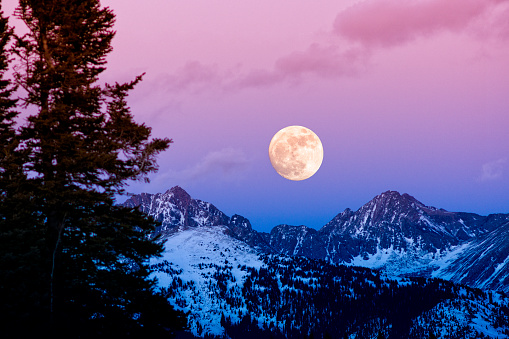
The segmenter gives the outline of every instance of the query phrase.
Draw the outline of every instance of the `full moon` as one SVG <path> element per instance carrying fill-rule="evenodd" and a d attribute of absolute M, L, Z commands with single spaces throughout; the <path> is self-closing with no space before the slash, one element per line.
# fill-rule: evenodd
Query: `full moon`
<path fill-rule="evenodd" d="M 316 173 L 320 167 L 323 160 L 323 147 L 321 141 L 315 133 L 306 127 L 298 126 L 289 126 L 278 131 L 271 140 L 269 147 L 269 155 L 272 165 L 279 175 L 287 179 L 295 181 L 299 181 L 307 179 Z"/>

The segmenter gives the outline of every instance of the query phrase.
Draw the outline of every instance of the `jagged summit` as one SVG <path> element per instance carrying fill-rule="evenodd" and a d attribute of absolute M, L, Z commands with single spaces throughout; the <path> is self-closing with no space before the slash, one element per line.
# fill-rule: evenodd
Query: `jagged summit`
<path fill-rule="evenodd" d="M 191 199 L 191 197 L 188 192 L 184 190 L 184 189 L 177 185 L 167 190 L 166 194 L 172 194 L 176 197 L 187 200 L 187 199 Z"/>
<path fill-rule="evenodd" d="M 397 191 L 388 190 L 384 192 L 383 192 L 375 197 L 376 200 L 376 198 L 391 197 L 401 197 L 402 195 Z M 405 192 L 403 195 L 407 195 Z"/>
<path fill-rule="evenodd" d="M 396 191 L 387 191 L 380 194 L 375 197 L 368 203 L 361 207 L 361 209 L 370 209 L 376 206 L 380 209 L 383 208 L 387 210 L 401 210 L 418 209 L 426 206 L 412 196 L 406 193 L 402 194 Z"/>
<path fill-rule="evenodd" d="M 174 186 L 168 190 L 166 191 L 168 192 L 177 193 L 181 192 L 180 193 L 186 194 L 188 195 L 187 191 L 186 191 L 181 187 L 179 185 L 175 185 L 177 186 Z"/>
<path fill-rule="evenodd" d="M 470 321 L 482 329 L 499 337 L 503 330 L 495 331 L 486 319 L 500 327 L 500 298 L 491 293 L 482 297 L 463 287 L 456 293 L 457 299 L 454 304 L 446 300 L 433 308 L 427 305 L 434 287 L 445 286 L 443 282 L 430 281 L 431 288 L 419 289 L 421 285 L 396 276 L 418 276 L 445 278 L 474 287 L 491 288 L 509 292 L 509 247 L 506 240 L 509 235 L 509 215 L 492 215 L 484 217 L 475 214 L 451 212 L 426 206 L 410 195 L 392 191 L 383 192 L 355 211 L 347 208 L 319 230 L 303 226 L 278 225 L 268 233 L 254 231 L 249 220 L 239 215 L 227 216 L 210 203 L 194 199 L 181 187 L 176 186 L 162 194 L 143 194 L 133 197 L 130 202 L 160 220 L 166 228 L 159 230 L 165 245 L 164 257 L 153 263 L 157 270 L 158 283 L 173 293 L 167 294 L 174 304 L 191 314 L 191 326 L 195 334 L 206 333 L 223 336 L 232 319 L 239 324 L 243 323 L 240 310 L 250 309 L 249 324 L 256 319 L 278 324 L 277 309 L 297 309 L 291 303 L 301 299 L 306 308 L 310 302 L 314 309 L 309 319 L 316 319 L 316 305 L 343 305 L 349 301 L 368 305 L 369 310 L 384 302 L 383 314 L 387 313 L 387 303 L 396 305 L 393 309 L 400 310 L 399 301 L 412 303 L 425 308 L 425 317 L 411 324 L 432 323 L 435 332 L 439 322 L 443 324 L 448 314 L 466 314 L 461 326 Z M 338 265 L 329 265 L 330 263 L 373 268 L 378 271 Z M 300 314 L 297 319 L 279 321 L 286 326 L 302 318 Z M 324 320 L 336 313 L 326 307 Z M 337 299 L 322 303 L 313 303 L 314 300 L 327 300 L 331 295 Z M 362 328 L 361 337 L 366 337 L 365 322 L 360 321 Z M 368 299 L 359 299 L 367 291 L 374 291 Z M 436 313 L 437 323 L 429 320 L 431 311 Z M 445 290 L 449 299 L 454 290 L 449 286 Z M 450 332 L 452 327 L 447 323 L 442 334 Z M 426 336 L 423 332 L 412 332 L 419 338 Z M 384 294 L 389 298 L 375 298 L 378 293 Z M 391 302 L 389 297 L 398 296 L 398 302 Z M 409 308 L 405 306 L 401 314 L 406 316 Z M 401 323 L 400 316 L 396 316 L 397 324 Z M 372 337 L 379 333 L 378 326 Z M 480 311 L 475 311 L 476 301 Z M 296 312 L 281 312 L 290 315 Z M 394 335 L 398 338 L 410 336 Z"/>
<path fill-rule="evenodd" d="M 165 195 L 172 195 L 172 199 L 175 203 L 180 205 L 186 208 L 190 205 L 193 199 L 192 198 L 187 192 L 179 186 L 174 186 L 165 193 Z"/>
<path fill-rule="evenodd" d="M 246 218 L 237 214 L 235 214 L 231 217 L 230 222 L 230 224 L 245 230 L 252 230 L 252 227 L 250 221 Z"/>
<path fill-rule="evenodd" d="M 228 225 L 229 219 L 225 214 L 209 203 L 194 199 L 183 189 L 179 186 L 175 186 L 164 193 L 135 195 L 125 202 L 123 206 L 132 207 L 137 207 L 142 211 L 152 216 L 163 224 L 157 231 L 159 233 L 176 230 L 180 227 L 194 227 L 207 226 Z"/>
<path fill-rule="evenodd" d="M 225 226 L 225 231 L 231 236 L 235 238 L 241 239 L 251 246 L 261 248 L 268 250 L 267 241 L 261 233 L 254 231 L 248 219 L 236 214 L 230 218 L 212 204 L 207 202 L 192 198 L 186 191 L 179 186 L 175 186 L 161 194 L 144 194 L 136 195 L 127 200 L 123 205 L 127 207 L 137 207 L 142 211 L 152 216 L 163 224 L 156 230 L 156 234 L 161 234 L 164 236 L 168 236 L 183 229 L 192 228 L 220 226 Z"/>
<path fill-rule="evenodd" d="M 497 253 L 509 253 L 500 241 L 495 252 L 489 248 L 506 231 L 497 231 L 503 224 L 508 230 L 509 214 L 495 214 L 486 217 L 471 213 L 450 212 L 425 205 L 409 194 L 389 190 L 378 195 L 357 210 L 345 209 L 319 230 L 303 226 L 278 225 L 268 233 L 254 231 L 248 219 L 236 214 L 230 218 L 210 203 L 194 199 L 181 187 L 175 186 L 163 193 L 135 195 L 123 204 L 128 207 L 137 207 L 160 221 L 163 225 L 155 232 L 168 237 L 180 231 L 193 228 L 206 230 L 211 227 L 217 227 L 225 234 L 243 242 L 263 252 L 320 259 L 330 262 L 381 268 L 400 274 L 430 275 L 444 264 L 441 258 L 459 248 L 463 251 L 455 266 L 449 262 L 450 270 L 439 271 L 457 281 L 469 282 L 474 286 L 492 286 L 509 290 L 509 278 L 498 284 L 493 278 L 502 279 L 499 273 L 509 277 L 509 260 L 504 256 L 499 258 Z M 473 281 L 469 275 L 472 270 L 480 271 L 485 268 L 484 281 Z M 473 264 L 469 258 L 478 258 Z"/>
<path fill-rule="evenodd" d="M 397 229 L 401 229 L 402 224 L 411 223 L 416 225 L 424 222 L 428 224 L 428 217 L 435 218 L 446 215 L 452 214 L 444 210 L 439 210 L 434 207 L 427 206 L 412 196 L 406 193 L 402 194 L 396 191 L 388 190 L 378 195 L 354 212 L 348 208 L 334 217 L 330 222 L 323 227 L 321 231 L 327 232 L 334 230 L 342 233 L 349 230 L 357 235 L 365 233 L 368 229 L 373 228 L 377 229 L 386 225 L 394 225 Z"/>
<path fill-rule="evenodd" d="M 380 204 L 388 207 L 411 208 L 419 208 L 434 211 L 438 210 L 437 208 L 430 206 L 424 204 L 411 195 L 407 193 L 402 194 L 397 191 L 388 190 L 376 196 L 369 202 L 365 205 Z M 442 212 L 448 212 L 444 209 L 440 209 Z"/>

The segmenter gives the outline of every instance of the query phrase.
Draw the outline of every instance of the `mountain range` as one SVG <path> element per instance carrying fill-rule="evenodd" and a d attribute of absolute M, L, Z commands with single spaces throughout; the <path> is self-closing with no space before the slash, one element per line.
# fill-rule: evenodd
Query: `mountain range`
<path fill-rule="evenodd" d="M 462 212 L 451 212 L 435 207 L 427 206 L 408 194 L 401 194 L 395 191 L 387 191 L 375 197 L 356 211 L 346 209 L 318 230 L 304 226 L 278 225 L 268 233 L 254 230 L 248 219 L 239 215 L 227 216 L 212 204 L 192 198 L 182 187 L 176 186 L 163 193 L 134 195 L 123 204 L 127 207 L 135 207 L 160 221 L 161 225 L 154 234 L 166 239 L 178 232 L 195 228 L 221 226 L 224 234 L 242 242 L 261 253 L 303 257 L 322 260 L 328 263 L 374 268 L 391 276 L 405 277 L 414 276 L 444 279 L 472 287 L 509 292 L 509 235 L 509 214 L 491 214 L 487 216 Z"/>
<path fill-rule="evenodd" d="M 269 338 L 329 338 L 350 339 L 369 338 L 412 339 L 433 338 L 450 339 L 507 338 L 509 334 L 509 300 L 504 294 L 467 287 L 443 280 L 417 277 L 391 277 L 369 268 L 331 264 L 321 260 L 275 254 L 264 254 L 243 242 L 230 236 L 228 226 L 187 227 L 164 238 L 165 251 L 162 257 L 151 259 L 151 265 L 161 290 L 173 306 L 187 314 L 190 330 L 180 337 L 231 338 L 252 339 Z"/>
<path fill-rule="evenodd" d="M 239 215 L 228 216 L 210 203 L 194 199 L 181 187 L 176 186 L 163 193 L 134 195 L 123 204 L 127 208 L 141 209 L 161 223 L 152 235 L 164 244 L 165 250 L 161 257 L 151 259 L 150 264 L 161 292 L 175 308 L 187 313 L 189 330 L 179 334 L 180 338 L 349 338 L 405 339 L 436 338 L 448 339 L 479 338 L 509 338 L 509 284 L 508 277 L 509 247 L 506 243 L 509 230 L 509 214 L 476 215 L 472 213 L 452 212 L 425 205 L 409 195 L 391 191 L 380 194 L 356 211 L 346 209 L 318 230 L 304 226 L 278 225 L 268 233 L 254 230 L 248 219 Z"/>

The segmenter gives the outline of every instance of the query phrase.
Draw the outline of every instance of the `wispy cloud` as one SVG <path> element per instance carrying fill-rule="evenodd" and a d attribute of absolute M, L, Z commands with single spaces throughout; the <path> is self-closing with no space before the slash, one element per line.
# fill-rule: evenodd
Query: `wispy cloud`
<path fill-rule="evenodd" d="M 181 184 L 191 181 L 212 178 L 215 180 L 223 180 L 227 181 L 234 180 L 240 176 L 241 176 L 242 172 L 248 168 L 250 161 L 243 151 L 235 148 L 228 147 L 217 151 L 210 152 L 200 161 L 193 166 L 180 171 L 168 171 L 159 175 L 153 181 L 161 182 L 170 180 Z"/>
<path fill-rule="evenodd" d="M 484 39 L 494 38 L 499 39 L 504 41 L 504 44 L 508 38 L 509 40 L 509 0 L 499 1 L 499 4 L 496 6 L 492 6 L 487 10 L 486 10 L 481 18 L 479 18 L 478 23 L 476 27 L 475 33 L 477 33 L 479 39 L 486 40 Z"/>
<path fill-rule="evenodd" d="M 351 48 L 342 51 L 335 44 L 323 45 L 312 43 L 308 48 L 302 51 L 295 51 L 277 59 L 272 68 L 251 70 L 243 73 L 240 68 L 222 69 L 215 65 L 206 64 L 196 61 L 189 62 L 172 73 L 159 76 L 149 87 L 151 92 L 157 92 L 161 89 L 174 93 L 197 92 L 207 89 L 224 90 L 239 90 L 253 88 L 267 87 L 283 83 L 298 83 L 307 76 L 313 76 L 321 78 L 336 78 L 346 76 L 356 76 L 364 63 L 368 58 L 368 53 L 365 49 Z"/>
<path fill-rule="evenodd" d="M 324 78 L 331 77 L 335 77 L 355 74 L 355 69 L 359 62 L 364 60 L 366 56 L 365 51 L 360 49 L 349 49 L 342 51 L 336 46 L 322 46 L 318 44 L 311 44 L 307 50 L 303 51 L 294 52 L 276 61 L 276 70 L 288 76 L 299 76 L 306 73 L 313 74 Z"/>
<path fill-rule="evenodd" d="M 272 69 L 258 69 L 236 77 L 228 84 L 238 88 L 261 87 L 287 82 L 297 82 L 307 75 L 323 78 L 338 78 L 357 75 L 369 61 L 375 48 L 387 48 L 405 44 L 419 38 L 432 36 L 445 31 L 462 32 L 475 24 L 477 31 L 488 26 L 496 34 L 509 36 L 509 22 L 504 14 L 509 14 L 509 0 L 419 0 L 411 1 L 389 0 L 368 0 L 359 3 L 339 13 L 332 26 L 332 38 L 328 45 L 312 43 L 307 49 L 290 53 L 277 59 Z"/>
<path fill-rule="evenodd" d="M 507 162 L 507 158 L 501 158 L 491 162 L 486 163 L 482 165 L 481 174 L 479 177 L 479 181 L 483 182 L 496 180 L 502 177 Z"/>
<path fill-rule="evenodd" d="M 195 60 L 188 62 L 171 74 L 161 75 L 158 80 L 158 86 L 161 86 L 167 90 L 174 92 L 189 91 L 197 91 L 206 88 L 221 86 L 224 81 L 228 78 L 227 74 L 221 71 L 217 65 L 209 64 L 205 64 Z"/>
<path fill-rule="evenodd" d="M 328 42 L 319 44 L 313 41 L 306 49 L 291 52 L 276 59 L 272 67 L 261 69 L 254 69 L 243 72 L 240 68 L 220 68 L 216 65 L 206 64 L 196 61 L 190 61 L 172 73 L 161 77 L 158 85 L 173 92 L 195 92 L 203 89 L 236 90 L 269 87 L 277 84 L 298 83 L 306 77 L 313 77 L 333 79 L 359 75 L 377 48 L 390 48 L 406 44 L 423 37 L 429 37 L 447 31 L 452 32 L 475 31 L 484 37 L 492 35 L 509 37 L 509 0 L 415 0 L 411 1 L 389 0 L 367 0 L 358 3 L 339 13 L 334 20 Z"/>
<path fill-rule="evenodd" d="M 267 86 L 285 82 L 289 82 L 293 83 L 298 82 L 305 76 L 309 75 L 321 78 L 333 78 L 356 75 L 360 65 L 367 59 L 367 54 L 365 50 L 356 48 L 349 49 L 342 51 L 335 45 L 321 45 L 313 42 L 306 50 L 293 52 L 276 60 L 272 69 L 268 70 L 255 70 L 240 76 L 229 85 L 238 89 Z"/>
<path fill-rule="evenodd" d="M 334 22 L 333 30 L 337 35 L 370 48 L 375 47 L 391 47 L 403 44 L 424 36 L 429 36 L 444 31 L 453 31 L 457 32 L 465 29 L 477 19 L 498 4 L 507 2 L 507 0 L 446 0 L 425 0 L 410 1 L 388 0 L 383 1 L 369 0 L 357 4 L 338 14 Z"/>

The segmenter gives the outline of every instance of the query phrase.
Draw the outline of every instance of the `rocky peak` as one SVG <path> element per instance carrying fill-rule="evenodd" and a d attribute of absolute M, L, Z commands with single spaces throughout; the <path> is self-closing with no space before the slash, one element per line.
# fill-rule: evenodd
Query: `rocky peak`
<path fill-rule="evenodd" d="M 387 191 L 374 198 L 354 213 L 358 219 L 363 221 L 363 224 L 372 226 L 384 222 L 393 223 L 403 217 L 416 222 L 425 211 L 426 206 L 424 205 L 409 194 L 401 194 L 396 191 Z"/>
<path fill-rule="evenodd" d="M 236 214 L 230 218 L 228 226 L 228 234 L 235 238 L 240 240 L 255 248 L 259 249 L 265 252 L 272 252 L 269 242 L 268 234 L 263 233 L 259 232 L 253 230 L 251 225 L 248 219 Z"/>
<path fill-rule="evenodd" d="M 311 228 L 304 225 L 297 226 L 284 224 L 280 224 L 273 228 L 270 233 L 272 237 L 277 235 L 283 237 L 285 237 L 297 235 L 304 234 L 308 233 L 313 234 L 317 232 L 316 230 Z"/>
<path fill-rule="evenodd" d="M 348 217 L 354 214 L 354 213 L 350 208 L 346 208 L 344 211 L 339 214 L 340 215 L 346 217 Z"/>
<path fill-rule="evenodd" d="M 148 193 L 142 193 L 137 195 L 133 195 L 122 204 L 123 206 L 128 207 L 137 207 L 141 206 L 145 204 L 151 200 L 153 195 Z"/>
<path fill-rule="evenodd" d="M 191 203 L 192 199 L 190 195 L 183 189 L 179 186 L 174 186 L 165 193 L 165 195 L 172 196 L 175 203 L 185 208 L 186 207 Z"/>
<path fill-rule="evenodd" d="M 385 208 L 403 210 L 401 209 L 415 208 L 419 206 L 425 206 L 417 200 L 412 196 L 406 193 L 402 194 L 396 191 L 386 191 L 375 197 L 369 202 L 364 206 L 369 207 L 376 206 Z"/>
<path fill-rule="evenodd" d="M 336 239 L 332 242 L 350 245 L 351 252 L 339 254 L 343 249 L 334 247 L 331 242 L 329 253 L 335 252 L 337 256 L 343 260 L 360 255 L 377 253 L 378 248 L 383 249 L 407 250 L 411 247 L 417 250 L 422 250 L 435 253 L 437 249 L 445 250 L 466 240 L 473 236 L 473 231 L 471 227 L 464 223 L 460 216 L 454 213 L 439 210 L 433 207 L 426 206 L 408 194 L 401 194 L 396 191 L 386 191 L 377 196 L 354 212 L 347 210 L 339 214 L 319 231 L 325 237 L 332 236 Z M 332 260 L 337 260 L 335 256 Z"/>
<path fill-rule="evenodd" d="M 253 230 L 249 220 L 246 218 L 237 214 L 236 214 L 232 216 L 230 220 L 230 227 L 235 228 L 243 229 L 249 231 Z"/>

